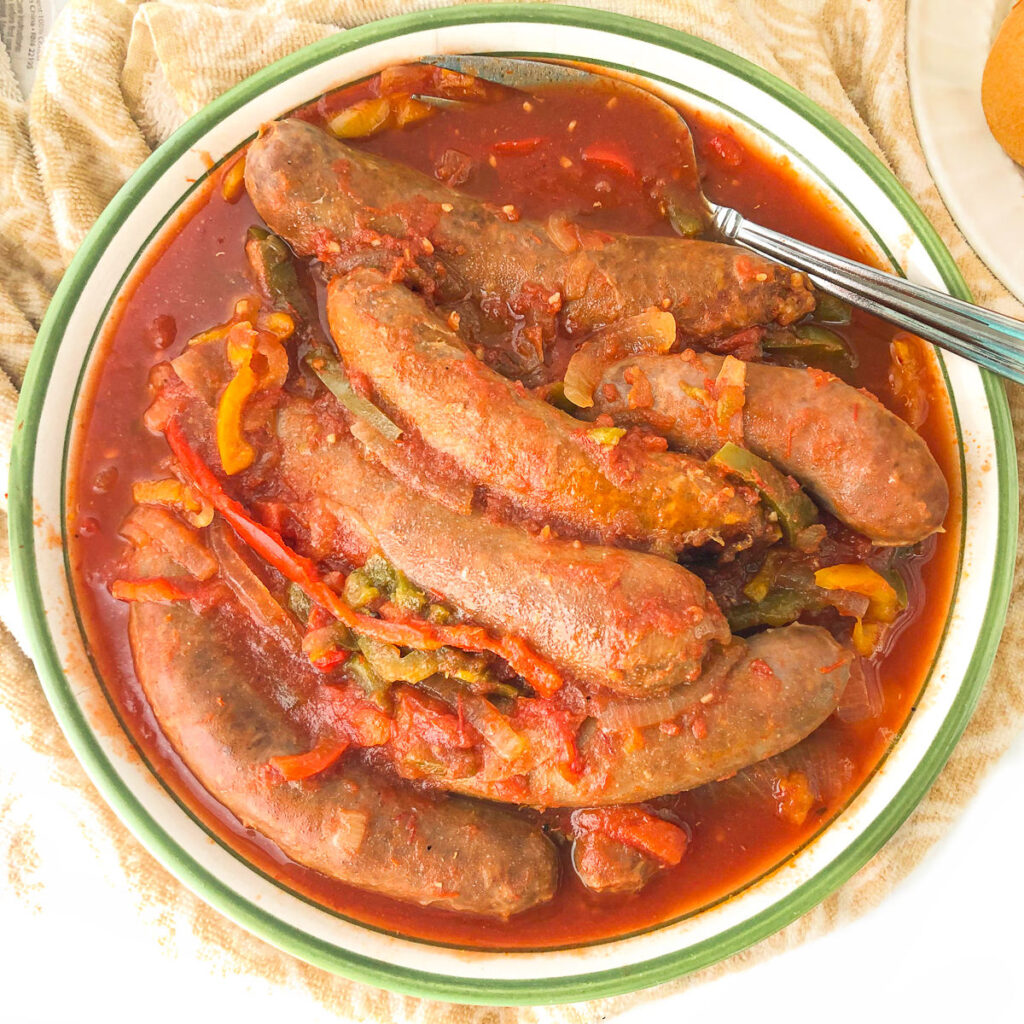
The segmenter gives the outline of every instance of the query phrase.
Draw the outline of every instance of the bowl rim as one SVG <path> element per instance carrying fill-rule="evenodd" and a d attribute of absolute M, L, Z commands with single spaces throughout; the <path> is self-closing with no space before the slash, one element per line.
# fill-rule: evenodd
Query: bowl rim
<path fill-rule="evenodd" d="M 604 30 L 695 57 L 737 75 L 795 111 L 838 146 L 866 173 L 906 220 L 952 294 L 969 299 L 969 289 L 937 232 L 891 172 L 848 128 L 790 85 L 756 65 L 696 36 L 631 17 L 592 9 L 548 4 L 468 4 L 400 15 L 334 34 L 292 53 L 252 75 L 196 113 L 144 162 L 106 207 L 80 247 L 58 287 L 39 330 L 17 408 L 9 483 L 9 528 L 16 595 L 31 654 L 49 702 L 74 751 L 103 796 L 130 830 L 157 859 L 207 903 L 256 935 L 310 963 L 356 980 L 407 994 L 464 1002 L 506 1004 L 553 1003 L 615 995 L 668 981 L 741 951 L 800 917 L 848 879 L 876 853 L 921 800 L 947 760 L 974 710 L 1000 639 L 1011 589 L 1016 539 L 1016 456 L 1007 400 L 999 378 L 980 371 L 994 434 L 999 527 L 994 569 L 981 631 L 952 706 L 926 752 L 892 799 L 842 853 L 811 878 L 767 909 L 693 946 L 621 968 L 542 979 L 492 979 L 441 974 L 387 964 L 317 938 L 255 906 L 195 860 L 151 816 L 120 779 L 82 713 L 63 670 L 48 624 L 43 593 L 36 571 L 33 490 L 35 445 L 43 402 L 54 369 L 67 317 L 88 281 L 95 258 L 106 248 L 122 218 L 176 160 L 213 126 L 257 94 L 313 66 L 368 44 L 422 30 L 475 23 L 533 23 Z"/>

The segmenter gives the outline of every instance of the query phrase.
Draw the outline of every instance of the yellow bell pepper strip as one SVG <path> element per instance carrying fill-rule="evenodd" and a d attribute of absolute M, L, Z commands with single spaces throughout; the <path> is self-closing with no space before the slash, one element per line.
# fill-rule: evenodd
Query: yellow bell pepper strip
<path fill-rule="evenodd" d="M 244 150 L 224 171 L 221 183 L 221 193 L 224 200 L 231 204 L 237 203 L 245 191 L 245 177 L 246 155 Z"/>
<path fill-rule="evenodd" d="M 332 134 L 341 139 L 364 138 L 370 137 L 383 130 L 393 123 L 393 113 L 391 104 L 386 97 L 373 97 L 357 102 L 335 114 L 327 123 L 327 128 Z"/>
<path fill-rule="evenodd" d="M 261 305 L 257 297 L 247 296 L 238 300 L 235 305 L 232 317 L 226 322 L 195 335 L 188 342 L 189 347 L 203 344 L 210 341 L 222 340 L 237 324 L 244 323 L 253 326 Z"/>
<path fill-rule="evenodd" d="M 794 547 L 799 547 L 800 535 L 803 530 L 817 522 L 817 509 L 801 488 L 767 461 L 744 448 L 728 441 L 710 458 L 709 463 L 729 471 L 757 490 L 767 504 L 776 514 L 786 542 Z"/>
<path fill-rule="evenodd" d="M 132 483 L 132 496 L 135 504 L 153 504 L 169 507 L 180 511 L 191 525 L 200 528 L 208 526 L 213 519 L 213 510 L 211 505 L 203 500 L 190 488 L 174 477 L 157 480 L 137 480 Z"/>
<path fill-rule="evenodd" d="M 893 394 L 900 399 L 905 408 L 904 419 L 915 429 L 919 428 L 928 416 L 929 405 L 926 386 L 930 373 L 920 349 L 921 342 L 912 335 L 901 331 L 895 335 L 890 345 L 890 362 L 889 379 Z"/>
<path fill-rule="evenodd" d="M 615 447 L 626 433 L 626 428 L 610 426 L 597 426 L 589 429 L 585 431 L 588 437 L 597 443 L 605 447 Z"/>
<path fill-rule="evenodd" d="M 883 623 L 892 623 L 901 609 L 899 599 L 895 589 L 882 575 L 867 565 L 858 563 L 833 565 L 815 571 L 815 583 L 824 590 L 847 590 L 867 596 L 870 602 L 865 619 Z"/>
<path fill-rule="evenodd" d="M 526 642 L 515 636 L 493 637 L 482 627 L 465 624 L 436 624 L 420 620 L 390 621 L 355 612 L 322 578 L 313 562 L 290 549 L 277 532 L 253 520 L 241 504 L 227 494 L 211 469 L 191 447 L 178 420 L 172 417 L 163 428 L 168 444 L 183 470 L 197 489 L 228 522 L 242 541 L 289 580 L 302 588 L 309 598 L 355 632 L 379 641 L 422 650 L 436 650 L 444 645 L 475 652 L 489 651 L 504 659 L 541 697 L 550 697 L 562 686 L 563 680 L 552 664 L 534 652 Z"/>
<path fill-rule="evenodd" d="M 218 451 L 224 472 L 230 476 L 239 473 L 251 465 L 255 457 L 255 451 L 244 437 L 242 430 L 242 416 L 246 402 L 258 387 L 258 378 L 251 366 L 256 332 L 249 325 L 235 325 L 228 337 L 228 356 L 236 372 L 219 399 L 216 420 L 216 435 Z"/>
<path fill-rule="evenodd" d="M 743 440 L 743 412 L 745 404 L 746 364 L 733 356 L 727 355 L 710 389 L 717 398 L 715 409 L 715 416 L 720 438 L 727 438 L 733 440 Z"/>
<path fill-rule="evenodd" d="M 852 634 L 853 647 L 863 656 L 868 656 L 876 650 L 884 633 L 884 627 L 893 622 L 905 605 L 905 601 L 889 581 L 869 566 L 857 563 L 830 566 L 815 571 L 815 584 L 825 590 L 843 590 L 863 595 L 869 599 L 868 609 L 864 616 L 857 619 Z"/>

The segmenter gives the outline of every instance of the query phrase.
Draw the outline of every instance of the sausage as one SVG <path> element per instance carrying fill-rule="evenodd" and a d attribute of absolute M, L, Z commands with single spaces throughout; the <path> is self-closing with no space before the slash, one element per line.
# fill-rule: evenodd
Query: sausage
<path fill-rule="evenodd" d="M 267 764 L 271 756 L 304 752 L 313 746 L 307 728 L 294 719 L 294 704 L 301 699 L 301 680 L 316 672 L 274 642 L 266 632 L 246 637 L 241 613 L 233 623 L 227 602 L 201 616 L 186 605 L 132 604 L 130 615 L 130 640 L 138 676 L 163 733 L 204 787 L 248 828 L 255 828 L 294 860 L 345 883 L 404 901 L 503 918 L 550 900 L 558 884 L 555 848 L 540 830 L 516 814 L 479 801 L 431 793 L 373 771 L 349 754 L 339 768 L 302 782 L 283 782 Z M 145 577 L 167 568 L 143 553 L 134 557 L 135 570 Z M 273 695 L 257 684 L 274 679 Z"/>
<path fill-rule="evenodd" d="M 398 898 L 505 916 L 547 898 L 555 881 L 544 865 L 548 849 L 523 821 L 482 802 L 441 802 L 368 775 L 346 758 L 343 773 L 304 783 L 268 785 L 266 764 L 271 756 L 311 749 L 312 740 L 300 723 L 303 675 L 312 672 L 297 650 L 289 653 L 263 630 L 248 637 L 226 627 L 223 606 L 201 617 L 185 605 L 135 604 L 131 609 L 130 635 L 138 676 L 164 733 L 202 783 L 246 825 L 258 829 L 294 859 L 341 880 Z M 403 723 L 401 709 L 416 691 L 457 709 L 462 686 L 437 675 L 414 687 L 399 686 L 390 736 L 376 739 L 375 755 L 410 780 L 424 781 L 434 788 L 481 799 L 545 807 L 596 807 L 639 802 L 700 786 L 791 748 L 831 715 L 856 665 L 851 654 L 820 627 L 793 625 L 733 641 L 711 658 L 699 682 L 651 699 L 560 692 L 558 709 L 578 724 L 573 762 L 566 764 L 564 738 L 554 733 L 550 715 L 536 713 L 550 702 L 519 698 L 507 712 L 508 725 L 525 741 L 522 755 L 510 762 L 485 741 L 451 759 L 430 757 L 429 737 L 414 718 Z M 258 680 L 273 680 L 274 698 L 258 689 Z M 407 833 L 408 820 L 414 820 L 413 842 Z M 323 692 L 311 681 L 305 692 Z M 450 870 L 456 854 L 460 873 Z"/>
<path fill-rule="evenodd" d="M 716 645 L 730 641 L 726 621 L 699 578 L 674 562 L 635 551 L 538 538 L 522 529 L 497 523 L 478 512 L 459 514 L 410 490 L 361 456 L 355 441 L 322 404 L 287 398 L 279 411 L 277 430 L 281 443 L 279 478 L 297 498 L 291 506 L 321 540 L 320 559 L 356 547 L 355 560 L 377 548 L 419 585 L 438 594 L 494 631 L 514 631 L 579 684 L 641 695 L 691 681 L 700 675 L 704 660 Z"/>
<path fill-rule="evenodd" d="M 731 483 L 724 472 L 686 455 L 649 450 L 641 437 L 628 437 L 612 447 L 593 439 L 581 422 L 527 393 L 471 355 L 455 332 L 427 309 L 421 297 L 386 279 L 379 271 L 364 268 L 330 282 L 327 302 L 329 327 L 354 384 L 363 387 L 402 426 L 414 431 L 427 447 L 445 454 L 471 480 L 527 518 L 585 540 L 623 543 L 648 549 L 677 551 L 712 544 L 740 548 L 776 536 L 752 490 Z"/>
<path fill-rule="evenodd" d="M 581 882 L 590 890 L 602 893 L 632 893 L 641 890 L 658 870 L 658 863 L 638 851 L 598 832 L 579 835 L 573 842 L 571 857 L 574 869 Z"/>
<path fill-rule="evenodd" d="M 878 545 L 907 545 L 917 543 L 941 528 L 948 509 L 949 485 L 923 439 L 911 427 L 871 396 L 822 371 L 747 363 L 742 444 L 805 485 L 825 508 Z M 715 378 L 724 360 L 716 355 L 685 352 L 678 354 L 630 357 L 610 367 L 596 386 L 590 415 L 609 414 L 619 423 L 652 426 L 678 448 L 708 458 L 727 438 L 720 437 L 710 405 L 700 401 L 699 391 Z"/>
<path fill-rule="evenodd" d="M 720 338 L 755 325 L 792 323 L 814 308 L 814 295 L 805 276 L 731 245 L 675 238 L 591 235 L 577 248 L 564 236 L 557 245 L 542 224 L 516 218 L 515 210 L 493 208 L 400 164 L 348 146 L 303 121 L 287 120 L 268 125 L 248 149 L 245 176 L 249 196 L 266 223 L 302 255 L 319 259 L 333 275 L 363 264 L 404 274 L 407 281 L 448 305 L 465 298 L 505 332 L 524 316 L 539 327 L 546 342 L 558 331 L 576 336 L 653 306 L 672 311 L 681 337 L 692 341 Z M 541 357 L 527 344 L 519 350 L 526 367 Z M 465 330 L 474 332 L 474 317 L 466 316 Z"/>
<path fill-rule="evenodd" d="M 476 774 L 432 779 L 434 783 L 454 792 L 540 806 L 602 806 L 641 802 L 663 795 L 688 790 L 733 774 L 743 768 L 789 749 L 819 726 L 834 711 L 856 665 L 852 655 L 823 628 L 797 624 L 757 634 L 746 641 L 736 638 L 710 661 L 700 682 L 650 701 L 652 721 L 625 743 L 643 703 L 630 698 L 586 699 L 586 716 L 575 739 L 579 755 L 573 772 L 555 757 L 548 729 L 532 723 L 528 705 L 510 715 L 511 726 L 527 740 L 527 753 L 519 762 L 508 763 L 488 747 L 483 749 Z M 398 771 L 415 775 L 415 769 L 398 761 Z M 663 724 L 669 719 L 679 726 L 668 731 Z M 672 714 L 658 716 L 660 707 Z"/>

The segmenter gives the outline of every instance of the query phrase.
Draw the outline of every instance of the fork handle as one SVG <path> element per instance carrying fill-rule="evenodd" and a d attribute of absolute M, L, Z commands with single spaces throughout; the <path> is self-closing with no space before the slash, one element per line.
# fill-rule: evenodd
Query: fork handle
<path fill-rule="evenodd" d="M 714 212 L 713 223 L 724 238 L 806 273 L 815 285 L 864 310 L 1018 383 L 1024 384 L 1024 322 L 983 308 L 927 287 L 844 258 L 748 221 L 732 208 L 718 207 Z"/>

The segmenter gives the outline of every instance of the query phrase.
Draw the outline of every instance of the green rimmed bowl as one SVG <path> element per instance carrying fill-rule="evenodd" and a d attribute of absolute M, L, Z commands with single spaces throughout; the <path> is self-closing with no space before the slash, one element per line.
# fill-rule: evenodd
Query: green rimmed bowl
<path fill-rule="evenodd" d="M 66 556 L 66 478 L 77 405 L 105 319 L 128 277 L 208 172 L 204 155 L 223 161 L 265 121 L 389 64 L 441 53 L 497 52 L 562 57 L 607 65 L 650 78 L 664 94 L 724 116 L 754 135 L 845 211 L 868 240 L 913 278 L 967 297 L 966 286 L 938 237 L 890 173 L 842 126 L 793 89 L 753 65 L 696 38 L 628 18 L 576 8 L 517 4 L 462 7 L 403 16 L 345 32 L 293 54 L 249 79 L 192 118 L 129 181 L 100 218 L 62 282 L 41 330 L 20 401 L 10 484 L 10 521 L 17 590 L 32 653 L 51 704 L 75 751 L 114 809 L 154 855 L 205 900 L 257 935 L 314 964 L 375 985 L 424 996 L 483 1003 L 543 1003 L 584 1000 L 653 985 L 721 959 L 772 933 L 813 906 L 865 864 L 923 797 L 965 726 L 981 690 L 1003 625 L 1016 539 L 1016 464 L 1005 395 L 997 381 L 957 357 L 938 358 L 949 389 L 960 444 L 963 498 L 959 577 L 942 643 L 915 711 L 887 758 L 839 817 L 779 869 L 701 913 L 620 939 L 555 951 L 485 952 L 428 943 L 377 930 L 318 907 L 260 873 L 208 833 L 164 788 L 126 737 L 90 661 L 76 613 Z"/>

